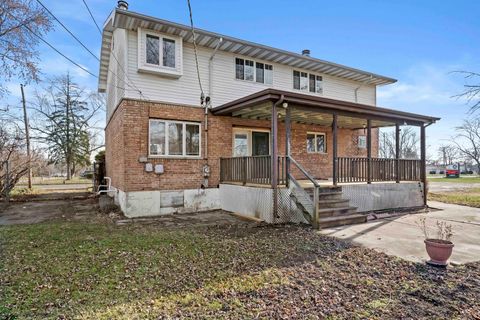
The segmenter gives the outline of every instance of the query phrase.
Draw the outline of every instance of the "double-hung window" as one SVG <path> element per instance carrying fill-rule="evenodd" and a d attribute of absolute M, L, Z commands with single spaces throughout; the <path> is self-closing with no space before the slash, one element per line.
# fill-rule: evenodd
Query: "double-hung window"
<path fill-rule="evenodd" d="M 240 80 L 253 81 L 258 83 L 271 84 L 273 83 L 273 66 L 268 64 L 261 63 L 246 59 L 236 58 L 235 61 L 235 75 L 236 79 Z"/>
<path fill-rule="evenodd" d="M 159 65 L 161 61 L 163 67 L 175 68 L 175 40 L 170 39 L 149 34 L 146 34 L 146 64 Z M 162 50 L 159 50 L 161 46 Z"/>
<path fill-rule="evenodd" d="M 326 137 L 325 133 L 309 133 L 311 132 L 307 133 L 307 152 L 310 153 L 325 153 L 327 152 L 326 143 Z"/>
<path fill-rule="evenodd" d="M 307 73 L 294 70 L 293 73 L 293 88 L 297 90 L 308 91 L 312 93 L 316 93 L 321 94 L 323 93 L 323 80 L 322 76 Z"/>
<path fill-rule="evenodd" d="M 197 123 L 175 121 L 165 120 L 151 119 L 149 125 L 149 156 L 163 156 L 186 157 L 200 157 L 201 137 L 201 125 Z"/>

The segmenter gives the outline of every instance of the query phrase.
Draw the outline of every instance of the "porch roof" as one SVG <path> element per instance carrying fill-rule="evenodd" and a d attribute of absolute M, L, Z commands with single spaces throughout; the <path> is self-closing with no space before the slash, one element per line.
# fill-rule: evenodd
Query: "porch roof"
<path fill-rule="evenodd" d="M 253 119 L 271 119 L 271 105 L 283 97 L 284 101 L 292 108 L 291 115 L 291 120 L 298 123 L 313 124 L 328 126 L 332 123 L 333 114 L 338 114 L 338 126 L 342 128 L 358 129 L 365 128 L 366 124 L 366 119 L 370 119 L 373 127 L 381 127 L 392 126 L 396 124 L 404 124 L 417 126 L 433 123 L 441 119 L 440 118 L 422 115 L 362 104 L 291 92 L 274 89 L 267 89 L 211 109 L 214 115 L 225 115 Z M 280 105 L 279 112 L 280 116 L 286 114 L 284 110 Z"/>

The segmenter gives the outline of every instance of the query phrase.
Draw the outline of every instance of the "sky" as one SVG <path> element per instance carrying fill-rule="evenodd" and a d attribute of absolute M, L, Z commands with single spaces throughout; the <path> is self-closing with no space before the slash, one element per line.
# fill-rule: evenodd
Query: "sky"
<path fill-rule="evenodd" d="M 480 1 L 474 0 L 439 1 L 427 0 L 358 0 L 332 1 L 316 0 L 288 1 L 284 0 L 264 1 L 191 0 L 196 27 L 295 52 L 308 48 L 314 57 L 398 79 L 398 83 L 377 88 L 377 102 L 379 106 L 440 117 L 441 121 L 427 129 L 428 153 L 434 156 L 439 145 L 446 143 L 455 135 L 455 127 L 461 124 L 462 119 L 469 118 L 467 101 L 453 97 L 462 92 L 466 80 L 454 71 L 463 70 L 480 72 Z M 44 4 L 94 52 L 99 54 L 101 41 L 100 35 L 81 0 L 60 1 L 56 0 L 43 0 Z M 189 24 L 187 0 L 129 0 L 129 10 L 180 23 Z M 97 90 L 97 79 L 69 63 L 45 45 L 38 47 L 40 63 L 44 78 L 70 71 L 78 83 L 91 90 Z M 46 39 L 71 58 L 98 75 L 98 62 L 83 49 L 56 23 L 56 29 L 47 35 Z M 90 7 L 100 27 L 116 4 L 114 0 L 86 0 Z M 18 105 L 20 96 L 19 83 L 13 80 L 8 86 L 12 93 L 2 104 Z M 27 100 L 31 97 L 34 89 L 41 84 L 31 84 L 26 87 Z"/>

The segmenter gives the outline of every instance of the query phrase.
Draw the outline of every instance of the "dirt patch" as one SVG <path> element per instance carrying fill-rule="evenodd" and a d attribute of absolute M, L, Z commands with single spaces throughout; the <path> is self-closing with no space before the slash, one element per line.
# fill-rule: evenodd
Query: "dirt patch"
<path fill-rule="evenodd" d="M 98 209 L 97 201 L 91 194 L 83 192 L 63 192 L 61 193 L 56 193 L 38 194 L 19 197 L 7 205 L 3 204 L 0 208 L 0 225 L 29 224 L 39 223 L 51 220 L 63 219 L 68 221 L 75 220 L 87 220 L 102 217 Z"/>

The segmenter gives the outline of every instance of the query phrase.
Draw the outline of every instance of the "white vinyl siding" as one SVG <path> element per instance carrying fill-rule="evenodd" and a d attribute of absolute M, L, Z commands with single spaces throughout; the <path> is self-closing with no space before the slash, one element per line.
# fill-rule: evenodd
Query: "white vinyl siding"
<path fill-rule="evenodd" d="M 306 73 L 311 71 L 298 68 L 293 68 L 289 66 L 237 55 L 219 50 L 214 57 L 212 71 L 213 76 L 211 93 L 209 93 L 209 60 L 214 50 L 199 46 L 198 51 L 198 56 L 200 67 L 200 74 L 204 90 L 207 95 L 211 95 L 213 108 L 228 102 L 265 89 L 269 87 L 290 92 L 299 92 L 293 88 L 293 70 Z M 154 101 L 201 107 L 199 103 L 200 92 L 195 65 L 193 45 L 186 43 L 176 43 L 176 51 L 180 50 L 181 44 L 183 55 L 182 61 L 177 55 L 175 62 L 177 68 L 181 66 L 183 75 L 175 79 L 165 77 L 152 73 L 138 72 L 138 56 L 139 48 L 138 33 L 134 31 L 126 31 L 122 29 L 118 29 L 114 32 L 116 53 L 123 46 L 123 53 L 128 64 L 126 68 L 130 85 L 121 85 L 127 90 L 118 92 L 115 97 L 108 93 L 108 108 L 114 108 L 122 97 L 137 99 L 148 99 Z M 322 77 L 323 96 L 329 98 L 355 102 L 355 89 L 358 88 L 358 102 L 369 105 L 376 105 L 376 90 L 375 86 L 326 75 L 317 74 Z M 270 78 L 272 85 L 262 84 L 252 81 L 237 81 L 236 76 L 236 58 L 257 62 L 272 66 L 272 72 L 264 74 L 265 82 Z M 117 31 L 127 34 L 124 38 L 116 36 Z M 116 78 L 109 75 L 108 85 L 112 86 L 111 78 Z M 116 63 L 115 59 L 110 59 L 110 67 Z M 302 93 L 314 95 L 319 95 L 308 91 Z M 142 96 L 134 87 L 142 91 Z M 128 49 L 124 46 L 127 40 Z M 117 74 L 122 75 L 121 69 Z M 116 57 L 121 57 L 119 52 Z"/>

